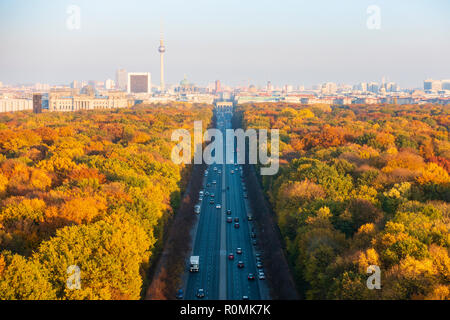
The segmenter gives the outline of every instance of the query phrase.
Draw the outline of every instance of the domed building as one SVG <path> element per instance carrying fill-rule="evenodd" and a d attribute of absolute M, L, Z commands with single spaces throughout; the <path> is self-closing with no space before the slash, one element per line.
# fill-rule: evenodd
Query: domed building
<path fill-rule="evenodd" d="M 175 91 L 179 93 L 194 93 L 198 92 L 198 88 L 195 85 L 195 84 L 189 82 L 186 75 L 185 75 L 183 80 L 181 82 L 180 80 L 179 86 Z"/>

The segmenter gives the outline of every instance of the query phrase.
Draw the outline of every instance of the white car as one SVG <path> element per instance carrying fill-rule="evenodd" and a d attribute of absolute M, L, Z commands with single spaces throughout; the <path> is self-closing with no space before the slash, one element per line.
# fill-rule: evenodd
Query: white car
<path fill-rule="evenodd" d="M 216 207 L 216 209 L 221 209 L 221 204 L 217 204 Z"/>
<path fill-rule="evenodd" d="M 216 184 L 217 182 L 218 181 L 214 180 L 213 179 L 212 184 Z"/>

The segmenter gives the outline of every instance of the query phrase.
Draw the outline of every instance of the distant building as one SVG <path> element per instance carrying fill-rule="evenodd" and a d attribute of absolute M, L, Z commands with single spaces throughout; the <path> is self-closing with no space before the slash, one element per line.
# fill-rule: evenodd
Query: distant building
<path fill-rule="evenodd" d="M 110 79 L 107 79 L 105 82 L 105 89 L 107 90 L 111 90 L 115 88 L 115 84 L 114 80 Z"/>
<path fill-rule="evenodd" d="M 370 82 L 367 86 L 367 91 L 374 93 L 378 93 L 380 89 L 380 87 L 378 83 L 376 82 Z"/>
<path fill-rule="evenodd" d="M 442 80 L 441 83 L 442 88 L 440 89 L 445 90 L 450 90 L 450 80 Z"/>
<path fill-rule="evenodd" d="M 424 81 L 424 88 L 425 92 L 436 92 L 442 90 L 442 82 L 438 80 L 428 79 Z"/>
<path fill-rule="evenodd" d="M 33 101 L 30 99 L 8 99 L 0 98 L 0 112 L 9 112 L 26 111 L 33 110 Z"/>
<path fill-rule="evenodd" d="M 82 83 L 79 81 L 75 80 L 71 83 L 70 87 L 73 89 L 81 89 L 82 87 Z"/>
<path fill-rule="evenodd" d="M 54 112 L 67 112 L 83 110 L 113 109 L 114 109 L 131 107 L 131 103 L 123 92 L 118 93 L 111 93 L 107 96 L 78 95 L 70 96 L 66 96 L 50 95 L 49 102 L 49 111 Z"/>
<path fill-rule="evenodd" d="M 126 70 L 124 69 L 118 69 L 116 73 L 116 88 L 123 91 L 127 91 L 128 75 Z"/>
<path fill-rule="evenodd" d="M 36 113 L 42 113 L 43 107 L 43 95 L 41 94 L 33 94 L 33 112 Z"/>
<path fill-rule="evenodd" d="M 215 83 L 215 91 L 216 93 L 221 92 L 221 84 L 220 80 L 216 80 Z"/>
<path fill-rule="evenodd" d="M 329 82 L 324 84 L 321 87 L 321 93 L 327 95 L 331 95 L 336 93 L 337 89 L 337 85 L 335 83 Z"/>
<path fill-rule="evenodd" d="M 130 94 L 137 94 L 141 93 L 150 94 L 151 92 L 151 77 L 150 73 L 129 73 L 128 76 L 128 83 L 127 87 L 129 95 Z"/>

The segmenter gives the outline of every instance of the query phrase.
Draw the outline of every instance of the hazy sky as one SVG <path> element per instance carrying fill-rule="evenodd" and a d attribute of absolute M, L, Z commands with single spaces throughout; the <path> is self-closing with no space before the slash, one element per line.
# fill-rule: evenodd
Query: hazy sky
<path fill-rule="evenodd" d="M 269 79 L 275 84 L 310 85 L 328 81 L 353 84 L 362 81 L 380 80 L 382 76 L 403 86 L 420 87 L 424 78 L 450 78 L 450 1 L 446 0 L 340 0 L 317 0 L 311 1 L 285 0 L 71 0 L 0 0 L 0 80 L 8 84 L 37 82 L 55 84 L 68 83 L 74 80 L 96 80 L 115 79 L 115 69 L 122 67 L 130 71 L 151 72 L 154 83 L 159 83 L 159 56 L 158 52 L 161 17 L 163 21 L 167 49 L 166 58 L 166 81 L 170 83 L 180 82 L 185 73 L 192 82 L 206 84 L 220 78 L 224 84 L 237 85 L 251 83 L 263 85 Z M 71 31 L 65 26 L 69 16 L 66 11 L 69 5 L 79 5 L 81 21 L 80 29 Z M 367 28 L 368 5 L 378 5 L 381 15 L 381 27 L 378 31 Z"/>

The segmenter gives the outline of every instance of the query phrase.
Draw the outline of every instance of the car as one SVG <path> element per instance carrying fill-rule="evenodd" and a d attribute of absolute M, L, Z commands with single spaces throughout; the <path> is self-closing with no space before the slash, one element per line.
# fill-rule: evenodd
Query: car
<path fill-rule="evenodd" d="M 244 268 L 244 262 L 243 261 L 239 261 L 237 265 L 238 268 Z"/>
<path fill-rule="evenodd" d="M 237 248 L 236 251 L 237 254 L 242 254 L 242 249 L 241 248 Z"/>
<path fill-rule="evenodd" d="M 215 198 L 215 194 L 213 193 L 211 193 L 210 196 L 211 198 Z"/>
<path fill-rule="evenodd" d="M 203 196 L 200 196 L 199 199 L 200 202 L 203 201 Z"/>
<path fill-rule="evenodd" d="M 248 194 L 246 193 L 244 193 L 244 198 L 247 199 L 248 199 Z"/>
<path fill-rule="evenodd" d="M 230 260 L 234 260 L 234 255 L 235 254 L 231 253 L 228 255 L 228 259 Z"/>
<path fill-rule="evenodd" d="M 227 223 L 232 223 L 233 222 L 231 217 L 228 217 L 227 219 Z"/>
<path fill-rule="evenodd" d="M 218 170 L 217 167 L 213 167 L 215 168 L 212 170 L 217 171 Z"/>
<path fill-rule="evenodd" d="M 221 209 L 221 204 L 217 204 L 216 207 L 216 209 Z"/>
<path fill-rule="evenodd" d="M 261 253 L 257 253 L 254 255 L 258 258 L 262 257 L 261 256 Z"/>
<path fill-rule="evenodd" d="M 251 238 L 256 238 L 256 233 L 252 232 L 251 234 Z"/>
<path fill-rule="evenodd" d="M 263 268 L 263 266 L 261 262 L 258 262 L 256 265 L 257 268 L 259 269 Z"/>
<path fill-rule="evenodd" d="M 255 276 L 251 273 L 249 273 L 248 276 L 248 280 L 255 280 Z"/>
<path fill-rule="evenodd" d="M 206 191 L 205 194 L 207 196 L 209 196 L 210 192 L 209 194 L 209 191 Z"/>
<path fill-rule="evenodd" d="M 240 227 L 239 223 L 235 223 L 234 226 L 235 229 L 239 229 Z"/>
<path fill-rule="evenodd" d="M 234 174 L 234 170 L 231 170 L 231 174 Z"/>
<path fill-rule="evenodd" d="M 253 216 L 249 215 L 247 217 L 248 221 L 252 221 L 253 220 Z"/>
<path fill-rule="evenodd" d="M 249 297 L 245 295 L 242 297 L 242 300 L 249 300 Z"/>
<path fill-rule="evenodd" d="M 184 294 L 182 289 L 179 289 L 176 294 L 176 299 L 183 299 L 184 295 Z"/>
<path fill-rule="evenodd" d="M 265 274 L 262 272 L 261 271 L 258 275 L 259 280 L 265 280 Z"/>
<path fill-rule="evenodd" d="M 219 169 L 217 173 L 220 174 L 223 172 L 220 170 Z"/>
<path fill-rule="evenodd" d="M 256 246 L 257 245 L 257 241 L 256 240 L 252 240 L 252 244 Z"/>
<path fill-rule="evenodd" d="M 262 261 L 261 257 L 256 257 L 256 263 L 262 263 Z"/>
<path fill-rule="evenodd" d="M 211 185 L 210 183 L 207 183 L 207 184 L 208 189 Z"/>
<path fill-rule="evenodd" d="M 212 184 L 216 185 L 214 184 L 217 184 L 217 182 L 218 181 L 214 180 L 213 179 Z"/>
<path fill-rule="evenodd" d="M 205 294 L 204 289 L 201 288 L 197 290 L 197 295 L 196 293 L 197 298 L 201 298 L 200 299 L 205 297 Z"/>
<path fill-rule="evenodd" d="M 214 204 L 214 200 L 212 198 L 210 201 L 210 204 Z"/>
<path fill-rule="evenodd" d="M 239 218 L 237 217 L 235 217 L 234 220 L 235 222 L 239 222 Z"/>
<path fill-rule="evenodd" d="M 231 210 L 229 208 L 226 213 L 228 214 L 226 215 L 231 215 Z"/>

